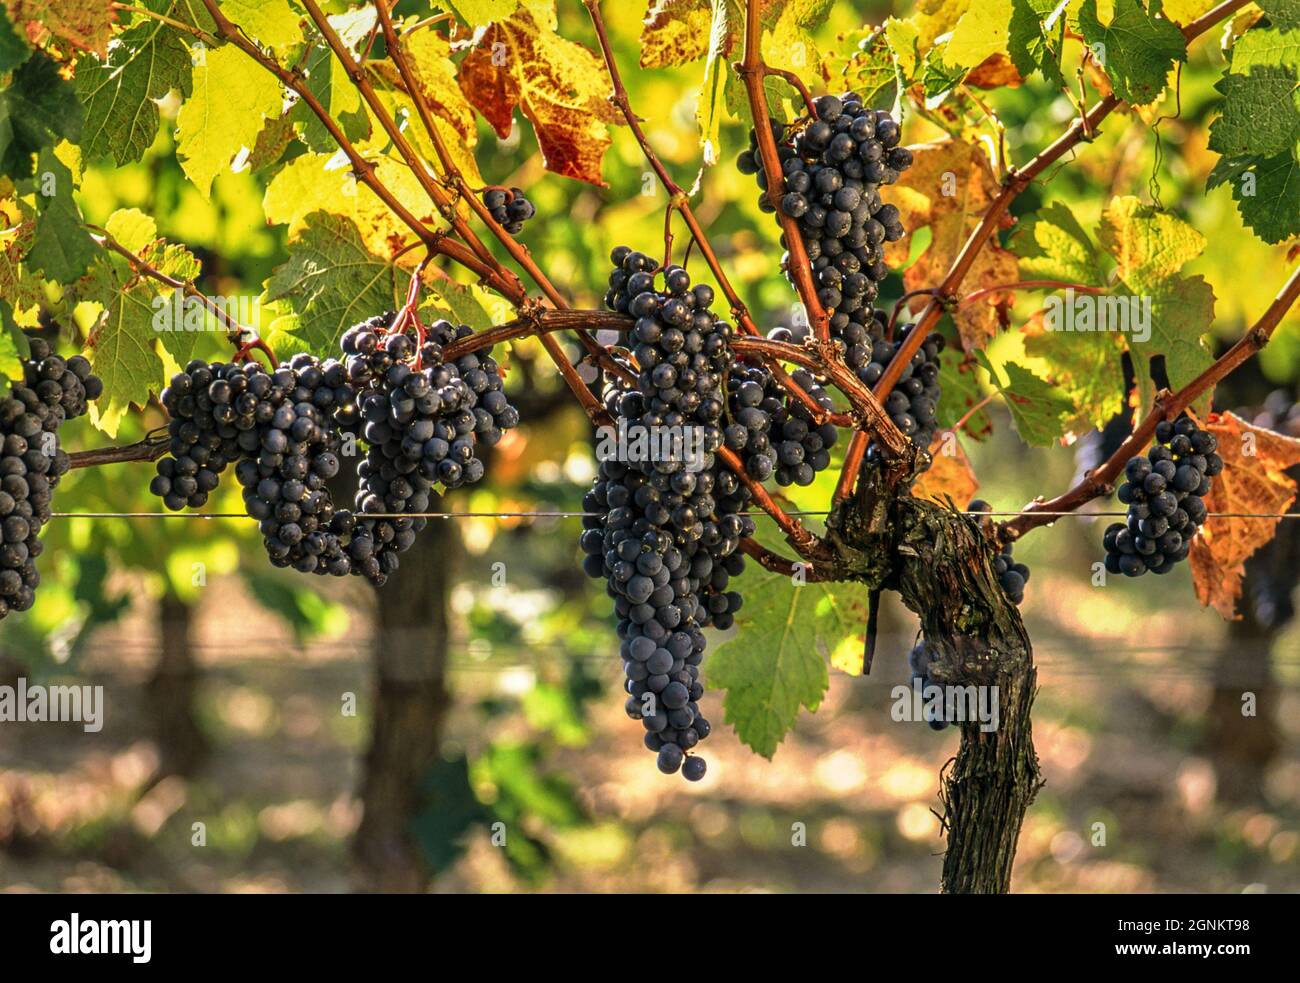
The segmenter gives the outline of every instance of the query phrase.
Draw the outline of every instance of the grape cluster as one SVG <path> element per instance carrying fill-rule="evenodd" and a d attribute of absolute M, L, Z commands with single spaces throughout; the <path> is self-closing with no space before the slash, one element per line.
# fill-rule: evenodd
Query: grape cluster
<path fill-rule="evenodd" d="M 746 513 L 750 492 L 715 456 L 723 443 L 724 383 L 732 364 L 728 326 L 710 311 L 714 292 L 705 285 L 693 286 L 682 267 L 664 267 L 645 254 L 621 246 L 613 251 L 607 305 L 637 318 L 629 340 L 638 370 L 634 388 L 615 386 L 606 393 L 604 406 L 630 436 L 637 427 L 649 434 L 689 434 L 699 453 L 687 458 L 671 454 L 640 461 L 602 460 L 597 481 L 584 500 L 584 531 L 580 540 L 587 574 L 604 579 L 618 616 L 629 716 L 644 723 L 646 747 L 657 753 L 659 770 L 699 781 L 707 770 L 703 759 L 689 752 L 711 731 L 697 704 L 704 689 L 698 673 L 705 649 L 704 626 L 730 627 L 743 599 L 728 586 L 744 565 L 738 542 L 755 531 L 753 521 Z M 656 274 L 662 275 L 663 289 L 655 289 Z"/>
<path fill-rule="evenodd" d="M 939 381 L 941 353 L 945 346 L 945 338 L 935 331 L 928 336 L 902 371 L 897 382 L 885 401 L 885 409 L 897 427 L 923 449 L 930 445 L 938 428 L 937 409 L 941 393 Z M 855 321 L 850 323 L 843 333 L 846 362 L 866 385 L 874 386 L 892 363 L 895 357 L 914 329 L 911 324 L 899 326 L 893 341 L 888 338 L 881 320 L 873 316 L 865 329 Z"/>
<path fill-rule="evenodd" d="M 1031 574 L 1027 565 L 1015 561 L 1013 557 L 1013 544 L 1007 543 L 993 562 L 994 571 L 1003 590 L 1016 605 L 1020 605 L 1024 598 L 1024 590 Z M 969 502 L 968 511 L 974 513 L 988 513 L 992 511 L 992 507 L 986 500 L 976 499 Z"/>
<path fill-rule="evenodd" d="M 888 271 L 883 259 L 883 243 L 899 240 L 904 234 L 897 207 L 882 202 L 878 188 L 894 182 L 912 162 L 912 152 L 899 146 L 900 126 L 887 112 L 868 109 L 856 93 L 848 92 L 841 96 L 825 95 L 815 101 L 817 117 L 787 140 L 786 127 L 773 119 L 770 123 L 777 144 L 783 179 L 780 211 L 797 222 L 800 238 L 810 261 L 820 303 L 832 317 L 832 330 L 842 330 L 854 316 L 869 310 Z M 774 210 L 767 198 L 767 179 L 757 148 L 757 136 L 751 131 L 750 148 L 739 156 L 736 167 L 743 173 L 755 174 L 761 190 L 760 209 Z"/>
<path fill-rule="evenodd" d="M 731 369 L 728 388 L 728 420 L 723 432 L 726 446 L 740 455 L 750 476 L 759 482 L 774 477 L 780 486 L 812 484 L 817 474 L 830 466 L 830 449 L 837 442 L 837 428 L 831 423 L 817 424 L 804 404 L 790 397 L 766 367 L 738 364 Z M 811 373 L 804 369 L 796 369 L 790 378 L 825 409 L 833 409 L 833 402 Z"/>
<path fill-rule="evenodd" d="M 64 361 L 44 339 L 31 338 L 29 357 L 22 360 L 23 378 L 0 403 L 0 620 L 11 611 L 26 611 L 33 605 L 40 578 L 34 562 L 44 549 L 39 535 L 50 517 L 53 491 L 69 468 L 69 457 L 57 442 L 60 425 L 87 412 L 87 402 L 102 394 L 102 381 L 91 373 L 90 363 L 79 354 Z"/>
<path fill-rule="evenodd" d="M 343 361 L 300 354 L 270 372 L 256 363 L 209 363 L 195 359 L 173 378 L 160 397 L 169 415 L 170 455 L 159 461 L 151 489 L 171 510 L 204 506 L 224 470 L 233 462 L 248 514 L 258 522 L 271 563 L 303 572 L 339 576 L 358 574 L 382 586 L 426 521 L 414 514 L 429 511 L 435 481 L 450 489 L 479 480 L 485 469 L 476 451 L 480 441 L 491 446 L 520 419 L 505 397 L 498 367 L 486 352 L 467 354 L 445 365 L 443 347 L 473 332 L 440 320 L 429 328 L 419 348 L 410 335 L 386 331 L 395 315 L 384 313 L 343 333 Z M 360 483 L 354 510 L 336 509 L 325 483 L 339 473 L 348 428 L 361 426 L 367 453 L 357 467 Z"/>
<path fill-rule="evenodd" d="M 336 510 L 324 483 L 339 472 L 341 442 L 334 415 L 356 399 L 342 363 L 332 359 L 322 362 L 304 353 L 270 372 L 255 362 L 210 363 L 193 359 L 164 389 L 160 398 L 169 415 L 170 455 L 160 460 L 150 489 L 170 510 L 201 507 L 217 486 L 222 472 L 233 462 L 248 515 L 257 520 L 272 564 L 318 574 L 367 573 L 365 537 L 352 537 L 355 521 L 347 510 Z"/>
<path fill-rule="evenodd" d="M 489 188 L 482 192 L 481 200 L 496 222 L 504 227 L 505 231 L 511 235 L 517 235 L 522 231 L 525 223 L 537 213 L 535 207 L 526 197 L 524 192 L 518 188 Z"/>
<path fill-rule="evenodd" d="M 477 445 L 495 446 L 505 431 L 519 424 L 518 414 L 505 395 L 499 369 L 487 350 L 463 355 L 450 364 L 443 361 L 443 347 L 472 334 L 472 329 L 438 320 L 427 328 L 422 344 L 403 332 L 387 333 L 395 314 L 378 315 L 349 329 L 342 338 L 347 378 L 359 390 L 356 401 L 340 417 L 340 426 L 363 425 L 361 434 L 369 448 L 358 468 L 360 484 L 355 503 L 356 513 L 373 542 L 373 561 L 383 575 L 397 567 L 396 554 L 408 549 L 427 520 L 419 517 L 407 518 L 400 513 L 424 513 L 430 508 L 436 483 L 449 490 L 480 481 L 485 469 Z"/>
<path fill-rule="evenodd" d="M 1117 490 L 1118 499 L 1128 506 L 1126 523 L 1114 523 L 1104 532 L 1105 564 L 1107 571 L 1135 577 L 1149 571 L 1156 574 L 1167 574 L 1175 563 L 1186 558 L 1192 540 L 1208 513 L 1203 499 L 1210 489 L 1211 479 L 1223 469 L 1223 461 L 1216 452 L 1217 440 L 1210 432 L 1200 429 L 1191 418 L 1184 416 L 1174 422 L 1163 421 L 1156 427 L 1155 442 L 1147 453 L 1130 459 L 1125 468 L 1126 481 Z"/>

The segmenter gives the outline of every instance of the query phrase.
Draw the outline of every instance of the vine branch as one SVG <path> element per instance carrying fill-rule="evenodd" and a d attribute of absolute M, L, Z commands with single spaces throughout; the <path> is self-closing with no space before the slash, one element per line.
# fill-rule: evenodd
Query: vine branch
<path fill-rule="evenodd" d="M 1241 365 L 1266 345 L 1284 316 L 1300 296 L 1300 267 L 1298 265 L 1261 317 L 1233 346 L 1197 377 L 1176 393 L 1165 391 L 1158 395 L 1151 411 L 1122 445 L 1102 465 L 1091 471 L 1075 486 L 1056 498 L 1032 503 L 1016 517 L 998 525 L 995 535 L 999 542 L 1014 541 L 1032 529 L 1053 523 L 1058 513 L 1074 511 L 1089 501 L 1107 494 L 1131 457 L 1140 453 L 1153 438 L 1157 425 L 1163 420 L 1175 418 L 1200 396 Z"/>

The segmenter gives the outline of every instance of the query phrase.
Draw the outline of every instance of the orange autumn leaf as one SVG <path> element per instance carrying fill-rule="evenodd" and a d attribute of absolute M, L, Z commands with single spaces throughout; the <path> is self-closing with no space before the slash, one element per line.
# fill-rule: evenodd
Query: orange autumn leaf
<path fill-rule="evenodd" d="M 527 7 L 485 29 L 460 65 L 457 79 L 465 96 L 503 139 L 510 133 L 516 107 L 532 123 L 547 170 L 604 187 L 600 163 L 612 140 L 607 126 L 619 118 L 609 99 L 609 82 L 602 59 L 582 45 L 559 36 L 550 25 L 539 22 Z"/>
<path fill-rule="evenodd" d="M 983 149 L 977 143 L 946 139 L 938 142 L 911 147 L 914 163 L 895 184 L 881 189 L 882 198 L 898 207 L 906 235 L 885 249 L 885 260 L 891 267 L 903 266 L 910 252 L 912 235 L 920 228 L 929 226 L 932 240 L 924 252 L 903 272 L 904 284 L 909 291 L 934 287 L 942 281 L 970 235 L 1002 188 Z M 1013 298 L 1010 293 L 993 293 L 953 312 L 965 352 L 983 349 L 996 333 Z M 1000 246 L 995 236 L 979 252 L 961 284 L 962 294 L 1018 281 L 1017 257 Z"/>
<path fill-rule="evenodd" d="M 913 487 L 913 497 L 928 499 L 944 505 L 949 497 L 958 508 L 965 509 L 979 488 L 979 482 L 956 435 L 950 431 L 940 431 L 928 449 L 933 461 L 931 468 L 917 479 Z"/>
<path fill-rule="evenodd" d="M 1224 470 L 1213 479 L 1205 503 L 1210 513 L 1285 514 L 1295 500 L 1298 486 L 1285 472 L 1300 463 L 1300 440 L 1254 426 L 1231 412 L 1211 416 L 1205 427 L 1219 440 L 1218 452 L 1224 461 Z M 1245 561 L 1275 536 L 1281 519 L 1233 518 L 1210 518 L 1192 543 L 1189 557 L 1197 598 L 1204 605 L 1214 607 L 1224 618 L 1237 619 L 1236 604 L 1241 592 Z"/>
<path fill-rule="evenodd" d="M 1024 80 L 1010 59 L 1006 54 L 999 52 L 991 55 L 969 72 L 964 80 L 967 85 L 984 89 L 993 89 L 1007 87 L 1016 87 L 1022 84 Z"/>

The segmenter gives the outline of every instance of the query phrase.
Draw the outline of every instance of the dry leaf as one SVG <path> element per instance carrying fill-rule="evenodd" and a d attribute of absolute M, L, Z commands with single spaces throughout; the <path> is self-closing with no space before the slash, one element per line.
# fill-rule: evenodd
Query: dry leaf
<path fill-rule="evenodd" d="M 1296 498 L 1296 482 L 1284 472 L 1300 463 L 1300 441 L 1251 424 L 1231 412 L 1211 416 L 1205 427 L 1217 437 L 1225 469 L 1214 478 L 1205 502 L 1210 513 L 1244 513 L 1285 514 Z M 1189 559 L 1198 600 L 1204 605 L 1213 607 L 1226 619 L 1237 619 L 1236 604 L 1240 594 L 1245 561 L 1275 536 L 1281 520 L 1250 518 L 1210 518 L 1192 543 Z"/>
<path fill-rule="evenodd" d="M 999 52 L 990 56 L 969 72 L 964 80 L 965 84 L 982 89 L 991 89 L 1020 86 L 1024 80 L 1014 65 L 1006 54 Z"/>
<path fill-rule="evenodd" d="M 913 485 L 913 496 L 944 504 L 949 497 L 960 509 L 965 509 L 974 497 L 979 488 L 979 482 L 956 434 L 949 431 L 939 431 L 928 449 L 933 461 L 931 468 L 920 476 Z"/>
<path fill-rule="evenodd" d="M 612 141 L 607 126 L 620 118 L 608 100 L 610 86 L 603 60 L 584 46 L 559 36 L 550 26 L 538 23 L 531 12 L 523 8 L 512 16 L 489 26 L 459 66 L 458 80 L 467 100 L 485 117 L 502 139 L 510 134 L 515 107 L 519 108 L 533 125 L 547 170 L 602 186 L 601 161 Z"/>
<path fill-rule="evenodd" d="M 913 147 L 914 162 L 897 184 L 882 189 L 882 197 L 897 206 L 908 235 L 886 249 L 886 263 L 900 267 L 909 253 L 911 237 L 920 227 L 929 226 L 933 237 L 927 250 L 903 273 L 908 291 L 936 287 L 942 279 L 1001 188 L 983 151 L 977 144 L 950 139 Z M 981 350 L 996 333 L 1001 315 L 1012 299 L 1011 295 L 997 292 L 956 310 L 954 316 L 965 351 Z M 962 293 L 1018 281 L 1017 257 L 1000 246 L 994 237 L 980 251 L 962 283 Z"/>

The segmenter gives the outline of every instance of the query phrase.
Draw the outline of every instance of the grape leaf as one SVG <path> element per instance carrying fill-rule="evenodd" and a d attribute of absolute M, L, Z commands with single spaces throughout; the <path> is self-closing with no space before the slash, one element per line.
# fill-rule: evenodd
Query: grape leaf
<path fill-rule="evenodd" d="M 730 55 L 737 42 L 732 21 L 737 15 L 732 11 L 727 0 L 712 0 L 712 16 L 705 72 L 697 104 L 696 116 L 699 126 L 703 163 L 710 167 L 719 160 L 721 123 L 726 111 Z"/>
<path fill-rule="evenodd" d="M 493 326 L 493 319 L 481 301 L 476 288 L 447 279 L 440 279 L 426 286 L 426 302 L 421 307 L 420 312 L 423 320 L 444 319 L 458 325 L 465 324 L 477 331 L 485 330 Z"/>
<path fill-rule="evenodd" d="M 403 246 L 409 235 L 407 228 L 367 186 L 354 180 L 348 171 L 334 166 L 335 157 L 325 154 L 303 153 L 282 167 L 268 185 L 263 200 L 263 209 L 268 222 L 289 225 L 289 235 L 294 236 L 305 226 L 307 217 L 315 212 L 324 212 L 347 217 L 358 231 L 368 252 L 382 256 L 391 255 Z M 375 176 L 415 215 L 426 222 L 434 219 L 434 208 L 412 171 L 401 162 L 388 156 L 375 159 Z"/>
<path fill-rule="evenodd" d="M 795 587 L 788 576 L 763 575 L 753 587 L 747 586 L 743 634 L 722 644 L 708 660 L 708 683 L 725 691 L 724 702 L 725 721 L 733 726 L 740 740 L 762 756 L 771 758 L 803 707 L 812 712 L 818 708 L 830 683 L 827 662 L 833 651 L 847 644 L 862 649 L 865 617 L 858 599 L 863 590 L 817 582 Z"/>
<path fill-rule="evenodd" d="M 1237 201 L 1243 220 L 1266 243 L 1279 243 L 1300 233 L 1300 145 L 1291 150 L 1266 158 L 1255 156 L 1221 159 L 1207 182 L 1207 191 L 1222 183 L 1231 183 L 1233 197 Z"/>
<path fill-rule="evenodd" d="M 31 269 L 41 271 L 50 279 L 63 284 L 70 284 L 84 274 L 98 253 L 98 248 L 84 227 L 79 209 L 73 197 L 73 178 L 71 173 L 55 155 L 51 148 L 43 148 L 39 155 L 36 179 L 36 198 L 38 214 L 34 237 L 24 261 Z"/>
<path fill-rule="evenodd" d="M 1160 212 L 1130 196 L 1113 199 L 1103 215 L 1100 241 L 1116 260 L 1118 281 L 1107 302 L 1127 299 L 1142 306 L 1138 313 L 1149 317 L 1149 337 L 1142 339 L 1135 332 L 1126 335 L 1137 371 L 1141 413 L 1152 408 L 1156 387 L 1147 368 L 1150 361 L 1160 357 L 1170 384 L 1176 389 L 1188 384 L 1214 360 L 1203 339 L 1213 322 L 1214 293 L 1202 277 L 1182 277 L 1179 271 L 1205 249 L 1205 239 L 1199 232 L 1173 215 Z M 1201 409 L 1208 405 L 1208 393 L 1194 404 Z"/>
<path fill-rule="evenodd" d="M 263 47 L 281 52 L 303 43 L 302 14 L 296 11 L 288 0 L 220 0 L 220 7 L 224 15 Z"/>
<path fill-rule="evenodd" d="M 0 300 L 9 304 L 11 309 L 31 309 L 43 302 L 44 296 L 37 278 L 25 275 L 22 265 L 23 258 L 30 247 L 34 236 L 35 222 L 30 218 L 24 218 L 9 227 L 0 230 Z"/>
<path fill-rule="evenodd" d="M 452 10 L 460 20 L 472 28 L 481 27 L 507 19 L 519 11 L 523 3 L 519 0 L 447 0 L 446 6 Z"/>
<path fill-rule="evenodd" d="M 1060 85 L 1060 33 L 1063 29 L 1063 18 L 1058 17 L 1047 26 L 1055 5 L 1045 0 L 989 0 L 969 7 L 957 22 L 947 43 L 942 49 L 942 59 L 946 64 L 962 69 L 970 70 L 997 56 L 1008 57 L 1020 78 L 1027 78 L 1037 69 L 1053 84 Z M 1045 31 L 1055 34 L 1055 43 L 1050 41 Z"/>
<path fill-rule="evenodd" d="M 1283 31 L 1275 28 L 1265 29 L 1256 27 L 1248 31 L 1235 42 L 1231 50 L 1231 67 L 1234 72 L 1241 72 L 1257 66 L 1288 66 L 1294 68 L 1300 66 L 1300 28 Z"/>
<path fill-rule="evenodd" d="M 370 120 L 358 89 L 351 82 L 344 67 L 334 56 L 328 45 L 321 41 L 312 48 L 304 66 L 307 88 L 331 117 L 336 121 L 349 141 L 355 143 L 366 138 L 370 133 Z M 288 114 L 296 125 L 301 137 L 311 150 L 330 153 L 337 151 L 338 145 L 322 121 L 305 102 L 299 101 Z M 354 39 L 340 35 L 346 45 Z M 339 30 L 334 17 L 329 22 Z"/>
<path fill-rule="evenodd" d="M 952 429 L 985 396 L 979 385 L 975 361 L 947 347 L 940 355 L 941 370 L 939 380 L 943 396 L 936 408 L 936 418 L 940 427 L 946 430 Z M 974 439 L 981 439 L 992 432 L 992 423 L 983 409 L 973 413 L 963 427 L 964 432 Z"/>
<path fill-rule="evenodd" d="M 907 235 L 886 248 L 886 262 L 900 267 L 909 256 L 911 235 L 926 225 L 932 230 L 929 247 L 904 271 L 904 283 L 909 291 L 931 287 L 940 282 L 1001 188 L 982 149 L 973 142 L 951 139 L 913 147 L 914 165 L 901 176 L 897 184 L 880 189 L 885 200 L 898 206 Z M 998 329 L 1000 312 L 1006 308 L 1010 296 L 996 293 L 980 302 L 962 306 L 953 315 L 966 351 L 983 348 Z M 995 237 L 979 252 L 963 282 L 963 290 L 969 291 L 1016 282 L 1017 258 L 998 243 Z"/>
<path fill-rule="evenodd" d="M 612 141 L 607 126 L 619 118 L 608 101 L 609 85 L 602 59 L 582 45 L 556 35 L 553 6 L 544 17 L 525 9 L 488 27 L 461 63 L 458 78 L 467 100 L 479 110 L 502 138 L 509 135 L 516 106 L 533 125 L 547 170 L 602 186 L 601 160 Z"/>
<path fill-rule="evenodd" d="M 1033 446 L 1051 446 L 1065 434 L 1065 422 L 1074 412 L 1074 404 L 1063 391 L 1040 378 L 1029 370 L 1013 362 L 1005 362 L 1002 367 L 1006 371 L 1007 381 L 1003 382 L 1002 378 L 985 353 L 977 352 L 976 357 L 988 373 L 993 384 L 1003 396 L 1012 417 L 1016 431 L 1024 442 Z"/>
<path fill-rule="evenodd" d="M 16 382 L 24 379 L 24 369 L 23 360 L 31 355 L 28 339 L 13 319 L 11 307 L 6 300 L 0 298 L 0 375 L 11 382 Z M 0 384 L 0 399 L 7 394 L 8 384 Z"/>
<path fill-rule="evenodd" d="M 377 312 L 397 309 L 404 301 L 405 283 L 398 284 L 398 268 L 389 260 L 374 255 L 367 250 L 357 227 L 347 219 L 321 212 L 307 216 L 304 228 L 290 244 L 288 260 L 274 270 L 265 290 L 266 300 L 288 299 L 299 319 L 294 333 L 313 352 L 333 351 L 343 330 Z"/>
<path fill-rule="evenodd" d="M 1018 266 L 1022 279 L 1058 280 L 1092 286 L 1104 285 L 1105 280 L 1097 250 L 1091 239 L 1078 222 L 1070 208 L 1061 202 L 1054 202 L 1023 220 L 1011 236 L 1008 247 L 1019 257 Z"/>
<path fill-rule="evenodd" d="M 932 460 L 932 466 L 920 475 L 911 488 L 913 496 L 943 504 L 950 498 L 959 509 L 965 509 L 978 491 L 979 482 L 967 456 L 955 434 L 940 432 L 935 437 L 929 449 Z"/>
<path fill-rule="evenodd" d="M 6 0 L 9 16 L 15 25 L 36 32 L 45 38 L 53 37 L 71 49 L 105 54 L 112 36 L 115 14 L 113 6 L 100 0 Z"/>
<path fill-rule="evenodd" d="M 1138 0 L 1113 0 L 1114 17 L 1106 26 L 1098 20 L 1097 0 L 1083 0 L 1077 17 L 1081 32 L 1110 81 L 1116 95 L 1127 102 L 1140 106 L 1150 104 L 1162 93 L 1175 63 L 1186 61 L 1186 41 L 1178 27 L 1165 18 L 1153 16 Z"/>
<path fill-rule="evenodd" d="M 1064 423 L 1067 432 L 1074 433 L 1101 427 L 1124 407 L 1125 389 L 1122 362 L 1123 343 L 1117 334 L 1108 332 L 1065 332 L 1046 329 L 1041 310 L 1027 322 L 1022 330 L 1027 355 L 1045 362 L 1047 379 L 1064 392 L 1074 407 L 1074 413 L 1066 417 Z"/>
<path fill-rule="evenodd" d="M 178 138 L 177 151 L 183 170 L 205 198 L 209 196 L 213 179 L 229 167 L 232 159 L 244 148 L 253 148 L 265 119 L 279 114 L 282 100 L 281 86 L 274 76 L 259 69 L 233 44 L 206 51 L 202 64 L 194 67 L 192 94 L 183 104 L 177 117 Z"/>
<path fill-rule="evenodd" d="M 31 53 L 31 49 L 20 35 L 16 32 L 4 6 L 0 3 L 0 73 L 8 72 L 24 62 Z"/>
<path fill-rule="evenodd" d="M 421 92 L 432 113 L 447 123 L 468 147 L 473 147 L 477 141 L 477 129 L 473 110 L 460 88 L 456 77 L 457 67 L 451 59 L 451 43 L 437 32 L 425 30 L 409 35 L 402 40 L 403 51 L 419 84 Z M 386 61 L 377 63 L 385 68 L 392 63 Z"/>
<path fill-rule="evenodd" d="M 1162 12 L 1165 17 L 1178 24 L 1184 26 L 1212 8 L 1214 4 L 1213 0 L 1162 0 Z"/>
<path fill-rule="evenodd" d="M 1300 8 L 1296 5 L 1295 0 L 1257 0 L 1257 5 L 1267 13 L 1273 25 L 1285 29 L 1300 27 Z"/>
<path fill-rule="evenodd" d="M 1230 412 L 1211 416 L 1204 426 L 1218 438 L 1218 452 L 1224 461 L 1224 470 L 1213 479 L 1204 503 L 1210 513 L 1285 514 L 1295 501 L 1297 485 L 1286 472 L 1300 463 L 1300 441 L 1254 425 Z M 1224 618 L 1236 619 L 1245 561 L 1275 536 L 1282 520 L 1212 516 L 1192 542 L 1189 560 L 1198 600 L 1205 606 L 1213 606 Z"/>
<path fill-rule="evenodd" d="M 1289 150 L 1300 137 L 1300 85 L 1293 71 L 1284 67 L 1263 65 L 1252 68 L 1248 74 L 1227 73 L 1215 86 L 1225 97 L 1220 116 L 1210 127 L 1209 148 L 1223 155 L 1253 154 L 1267 156 Z"/>
<path fill-rule="evenodd" d="M 653 0 L 644 21 L 640 37 L 641 42 L 640 65 L 645 68 L 660 68 L 685 64 L 703 57 L 707 53 L 712 14 L 710 0 Z"/>
<path fill-rule="evenodd" d="M 93 266 L 89 279 L 97 286 L 94 291 L 106 308 L 88 335 L 89 356 L 96 374 L 103 380 L 104 388 L 102 395 L 92 406 L 91 418 L 94 425 L 110 437 L 115 437 L 121 421 L 132 405 L 142 407 L 163 384 L 163 363 L 154 346 L 158 336 L 153 327 L 155 293 L 147 283 L 139 280 L 129 287 L 118 280 L 109 261 L 105 260 Z"/>
<path fill-rule="evenodd" d="M 904 83 L 896 57 L 884 34 L 878 30 L 864 28 L 860 40 L 852 47 L 844 45 L 833 47 L 827 54 L 823 62 L 823 75 L 831 80 L 831 89 L 856 91 L 868 107 L 889 110 L 894 107 Z"/>
<path fill-rule="evenodd" d="M 120 35 L 104 61 L 87 55 L 78 61 L 75 80 L 78 95 L 86 108 L 82 148 L 88 159 L 111 155 L 118 165 L 140 160 L 156 136 L 159 124 L 159 111 L 156 103 L 174 89 L 186 97 L 191 93 L 192 61 L 186 41 L 177 30 L 156 20 L 147 20 Z M 169 0 L 152 0 L 151 9 L 166 10 L 172 6 Z"/>
<path fill-rule="evenodd" d="M 62 138 L 75 142 L 80 139 L 83 119 L 83 110 L 72 85 L 60 77 L 58 66 L 43 52 L 37 52 L 15 70 L 9 86 L 0 92 L 0 172 L 15 178 L 29 177 L 32 173 L 34 155 L 43 148 L 53 146 Z"/>

